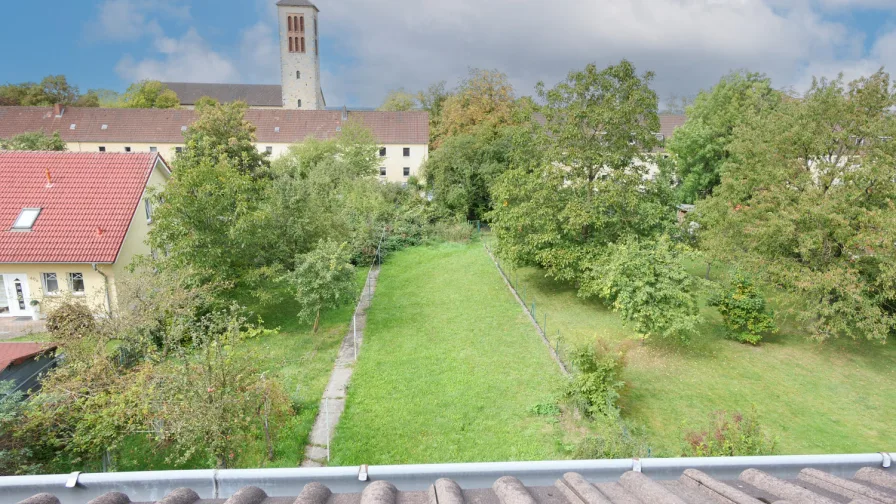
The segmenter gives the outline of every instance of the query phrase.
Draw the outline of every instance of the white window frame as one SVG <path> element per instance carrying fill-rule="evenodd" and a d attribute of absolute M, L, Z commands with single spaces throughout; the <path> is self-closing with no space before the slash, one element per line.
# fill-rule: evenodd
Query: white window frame
<path fill-rule="evenodd" d="M 41 280 L 43 289 L 45 295 L 50 296 L 60 295 L 58 274 L 54 273 L 41 273 Z M 50 290 L 47 282 L 51 277 L 56 283 L 56 290 Z"/>
<path fill-rule="evenodd" d="M 19 231 L 30 231 L 33 227 L 42 210 L 41 208 L 23 208 L 20 212 L 13 224 L 12 229 Z M 33 214 L 33 218 L 29 216 Z"/>
<path fill-rule="evenodd" d="M 403 176 L 405 177 L 409 177 L 410 175 L 410 167 L 403 167 Z"/>
<path fill-rule="evenodd" d="M 387 175 L 387 171 L 386 167 L 380 167 L 380 176 L 382 177 L 386 177 Z"/>
<path fill-rule="evenodd" d="M 77 272 L 68 272 L 68 282 L 69 288 L 73 295 L 78 296 L 82 296 L 86 294 L 86 284 L 83 273 Z M 80 279 L 82 288 L 80 291 L 75 289 L 74 283 L 76 279 Z"/>
<path fill-rule="evenodd" d="M 151 198 L 144 198 L 144 205 L 147 219 L 147 223 L 152 223 L 153 208 Z"/>
<path fill-rule="evenodd" d="M 409 147 L 404 147 L 403 150 L 403 157 L 410 157 L 411 155 L 411 148 Z"/>

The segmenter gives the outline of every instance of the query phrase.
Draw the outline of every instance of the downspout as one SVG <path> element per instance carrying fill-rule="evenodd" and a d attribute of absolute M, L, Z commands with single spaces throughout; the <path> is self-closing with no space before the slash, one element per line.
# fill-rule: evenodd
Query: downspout
<path fill-rule="evenodd" d="M 97 263 L 92 263 L 92 267 L 94 271 L 100 274 L 104 279 L 105 303 L 107 311 L 107 315 L 111 318 L 111 299 L 109 289 L 109 283 L 108 276 L 103 272 L 99 269 Z"/>

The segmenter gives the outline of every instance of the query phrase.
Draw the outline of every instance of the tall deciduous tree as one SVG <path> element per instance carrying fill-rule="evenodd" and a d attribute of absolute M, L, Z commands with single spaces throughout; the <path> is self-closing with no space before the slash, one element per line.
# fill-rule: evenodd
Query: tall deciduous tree
<path fill-rule="evenodd" d="M 712 197 L 698 204 L 695 212 L 702 227 L 702 244 L 713 256 L 742 265 L 799 298 L 798 314 L 809 323 L 814 338 L 823 339 L 839 336 L 884 340 L 894 328 L 896 305 L 896 201 L 896 122 L 892 113 L 896 98 L 888 73 L 881 71 L 844 85 L 843 79 L 815 81 L 802 100 L 785 100 L 772 113 L 749 116 L 744 125 L 736 128 L 730 146 L 731 158 Z"/>
<path fill-rule="evenodd" d="M 514 90 L 506 75 L 495 70 L 472 69 L 467 79 L 463 81 L 455 92 L 440 100 L 439 89 L 431 90 L 431 97 L 424 101 L 424 106 L 430 102 L 439 104 L 439 118 L 435 129 L 432 133 L 434 147 L 439 147 L 448 137 L 472 132 L 477 128 L 483 125 L 495 128 L 504 125 L 512 124 L 516 105 Z"/>
<path fill-rule="evenodd" d="M 380 111 L 406 111 L 413 110 L 417 105 L 417 99 L 415 95 L 406 91 L 402 88 L 390 91 L 382 104 L 378 109 Z"/>
<path fill-rule="evenodd" d="M 150 242 L 156 250 L 168 252 L 163 262 L 176 267 L 190 267 L 205 279 L 235 281 L 249 269 L 263 265 L 266 253 L 264 231 L 258 227 L 260 200 L 270 179 L 260 175 L 267 167 L 267 157 L 253 145 L 255 127 L 244 120 L 245 103 L 233 103 L 199 108 L 199 118 L 184 132 L 186 151 L 176 157 L 173 164 L 173 175 L 160 196 L 163 202 L 155 212 L 155 224 L 150 233 Z"/>
<path fill-rule="evenodd" d="M 582 296 L 599 296 L 621 308 L 626 319 L 634 321 L 642 333 L 685 338 L 693 323 L 693 302 L 680 299 L 693 296 L 678 267 L 651 281 L 652 272 L 640 267 L 653 256 L 662 257 L 670 266 L 676 253 L 672 248 L 650 251 L 654 241 L 673 226 L 670 185 L 661 177 L 649 178 L 648 167 L 659 126 L 656 94 L 650 89 L 651 73 L 638 75 L 630 62 L 626 61 L 599 71 L 593 63 L 581 71 L 572 71 L 565 80 L 549 91 L 540 83 L 537 91 L 546 104 L 541 108 L 545 117 L 544 132 L 520 139 L 525 156 L 515 156 L 509 169 L 491 187 L 496 209 L 491 213 L 491 225 L 499 240 L 499 252 L 516 264 L 538 264 L 553 278 L 576 283 Z M 617 283 L 596 288 L 592 272 L 606 272 L 626 270 L 643 276 L 628 284 Z M 659 284 L 668 290 L 651 298 L 648 291 Z M 620 264 L 613 255 L 624 251 L 629 260 Z M 648 307 L 637 303 L 648 298 L 657 303 Z M 658 317 L 646 311 L 665 312 Z M 681 295 L 670 293 L 674 287 Z"/>
<path fill-rule="evenodd" d="M 40 83 L 28 82 L 16 84 L 8 84 L 0 86 L 0 104 L 7 105 L 36 106 L 49 106 L 57 104 L 85 106 L 98 106 L 90 92 L 84 95 L 80 94 L 77 86 L 69 84 L 64 75 L 49 75 L 42 79 Z"/>
<path fill-rule="evenodd" d="M 761 74 L 739 71 L 725 76 L 711 90 L 701 92 L 687 109 L 688 118 L 684 125 L 676 129 L 675 133 L 666 145 L 668 151 L 672 154 L 680 184 L 677 192 L 679 203 L 692 203 L 698 199 L 708 196 L 720 182 L 723 170 L 731 155 L 730 146 L 735 128 L 751 115 L 767 113 L 773 110 L 781 100 L 781 94 L 772 89 L 770 79 Z"/>
<path fill-rule="evenodd" d="M 159 81 L 145 80 L 130 85 L 126 91 L 121 97 L 120 106 L 124 108 L 158 108 L 163 109 L 179 107 L 180 101 L 175 92 L 169 89 Z"/>

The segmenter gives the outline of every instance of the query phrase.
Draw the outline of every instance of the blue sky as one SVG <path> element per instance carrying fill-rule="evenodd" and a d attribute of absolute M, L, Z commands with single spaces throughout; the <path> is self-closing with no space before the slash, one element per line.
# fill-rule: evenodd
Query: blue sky
<path fill-rule="evenodd" d="M 549 3 L 506 0 L 319 0 L 321 27 L 321 62 L 323 86 L 329 105 L 376 106 L 388 90 L 402 87 L 415 91 L 442 79 L 454 84 L 472 67 L 496 68 L 507 73 L 520 94 L 530 94 L 538 79 L 554 84 L 568 71 L 592 61 L 607 65 L 629 57 L 640 69 L 656 71 L 655 87 L 661 96 L 694 94 L 734 68 L 766 72 L 778 86 L 805 89 L 813 75 L 835 76 L 841 70 L 851 78 L 872 72 L 881 65 L 896 65 L 896 0 L 555 0 Z M 35 81 L 48 74 L 64 74 L 83 90 L 94 88 L 124 89 L 130 82 L 143 78 L 197 81 L 275 83 L 279 80 L 274 0 L 44 0 L 7 2 L 3 10 L 7 22 L 0 36 L 5 58 L 0 71 L 0 82 Z"/>

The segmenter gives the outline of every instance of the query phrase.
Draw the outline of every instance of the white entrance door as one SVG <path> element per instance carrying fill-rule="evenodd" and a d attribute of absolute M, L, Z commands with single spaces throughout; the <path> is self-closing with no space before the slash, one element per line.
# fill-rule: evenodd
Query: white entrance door
<path fill-rule="evenodd" d="M 3 274 L 3 282 L 5 301 L 0 295 L 0 310 L 3 310 L 4 301 L 8 306 L 8 312 L 4 313 L 0 312 L 0 316 L 6 315 L 11 316 L 30 316 L 32 311 L 30 295 L 28 287 L 28 283 L 27 276 L 23 274 Z"/>

